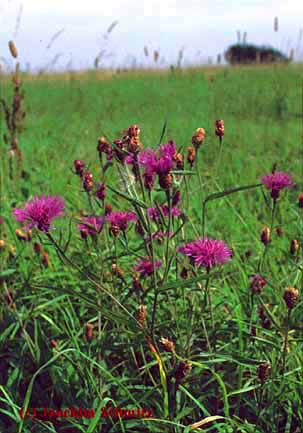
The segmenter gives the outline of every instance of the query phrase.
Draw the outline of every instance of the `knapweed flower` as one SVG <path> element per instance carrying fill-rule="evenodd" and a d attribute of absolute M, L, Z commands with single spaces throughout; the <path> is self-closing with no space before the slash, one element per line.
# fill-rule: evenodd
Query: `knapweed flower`
<path fill-rule="evenodd" d="M 260 294 L 262 291 L 263 287 L 267 284 L 267 280 L 265 278 L 258 274 L 254 274 L 256 275 L 251 276 L 249 280 L 250 287 L 251 291 L 255 294 Z"/>
<path fill-rule="evenodd" d="M 93 179 L 93 174 L 89 172 L 85 172 L 87 173 L 84 173 L 82 178 L 83 180 L 83 187 L 86 192 L 90 192 L 93 188 L 94 184 Z"/>
<path fill-rule="evenodd" d="M 175 142 L 172 140 L 169 141 L 169 142 L 165 144 L 161 144 L 159 148 L 161 158 L 163 156 L 168 156 L 172 159 L 174 158 L 177 152 L 177 150 Z"/>
<path fill-rule="evenodd" d="M 224 122 L 221 118 L 220 120 L 216 120 L 215 125 L 215 134 L 220 138 L 222 138 L 224 134 Z"/>
<path fill-rule="evenodd" d="M 151 207 L 153 208 L 148 208 L 147 213 L 148 211 L 148 215 L 152 220 L 156 221 L 160 221 L 161 217 L 161 215 L 158 208 L 156 207 Z M 168 217 L 169 215 L 169 209 L 168 205 L 164 204 L 163 204 L 159 206 L 161 210 L 164 217 Z M 175 206 L 171 208 L 171 216 L 174 217 L 179 217 L 181 214 L 181 210 L 177 207 Z"/>
<path fill-rule="evenodd" d="M 192 137 L 192 144 L 197 148 L 199 148 L 201 144 L 203 144 L 206 135 L 205 130 L 204 128 L 197 128 L 195 132 Z"/>
<path fill-rule="evenodd" d="M 80 232 L 82 238 L 86 238 L 88 235 L 92 236 L 100 232 L 102 229 L 104 222 L 104 217 L 100 216 L 87 216 L 81 218 L 81 222 L 79 223 L 78 224 L 78 228 Z"/>
<path fill-rule="evenodd" d="M 140 259 L 139 259 L 138 263 L 134 268 L 134 270 L 140 273 L 140 277 L 142 277 L 142 278 L 146 276 L 152 275 L 154 271 L 154 269 L 161 267 L 162 263 L 161 261 L 157 261 L 153 262 L 149 257 L 145 257 Z"/>
<path fill-rule="evenodd" d="M 85 165 L 84 161 L 80 160 L 75 160 L 74 162 L 74 166 L 76 174 L 80 176 L 81 178 L 84 172 L 85 166 Z"/>
<path fill-rule="evenodd" d="M 120 230 L 124 232 L 127 228 L 129 222 L 136 221 L 137 217 L 135 213 L 131 212 L 123 211 L 113 211 L 106 217 L 107 221 L 111 224 L 111 233 L 115 236 L 117 236 Z"/>
<path fill-rule="evenodd" d="M 193 264 L 199 267 L 203 266 L 209 271 L 213 266 L 222 264 L 230 260 L 232 256 L 232 251 L 223 241 L 206 238 L 203 238 L 186 244 L 178 249 L 178 252 L 182 253 L 189 257 Z"/>
<path fill-rule="evenodd" d="M 291 177 L 288 173 L 284 172 L 275 172 L 262 176 L 261 178 L 261 182 L 267 189 L 271 190 L 271 197 L 275 200 L 277 200 L 279 196 L 280 191 L 285 188 L 289 188 L 293 186 L 292 178 Z"/>
<path fill-rule="evenodd" d="M 35 196 L 31 201 L 27 202 L 24 208 L 15 208 L 13 212 L 15 219 L 19 222 L 28 224 L 23 228 L 28 230 L 36 227 L 40 230 L 44 232 L 49 232 L 51 225 L 52 220 L 62 215 L 65 204 L 63 199 L 58 196 Z"/>

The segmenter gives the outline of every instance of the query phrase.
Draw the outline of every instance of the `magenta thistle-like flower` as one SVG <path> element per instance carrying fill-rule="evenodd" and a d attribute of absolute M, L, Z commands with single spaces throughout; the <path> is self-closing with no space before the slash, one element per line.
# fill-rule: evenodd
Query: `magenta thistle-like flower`
<path fill-rule="evenodd" d="M 177 150 L 175 142 L 172 140 L 169 141 L 169 142 L 165 144 L 161 144 L 159 148 L 161 158 L 163 156 L 168 156 L 173 159 L 177 152 Z"/>
<path fill-rule="evenodd" d="M 112 227 L 114 227 L 124 231 L 126 230 L 129 222 L 138 220 L 136 214 L 132 212 L 122 211 L 113 211 L 106 217 L 107 221 L 109 221 Z"/>
<path fill-rule="evenodd" d="M 27 225 L 23 228 L 28 230 L 36 227 L 40 230 L 44 232 L 49 232 L 51 225 L 52 220 L 62 215 L 65 205 L 64 201 L 61 197 L 57 196 L 35 196 L 31 201 L 27 202 L 24 208 L 16 208 L 12 211 L 14 216 L 17 221 L 23 223 L 27 223 Z"/>
<path fill-rule="evenodd" d="M 280 191 L 285 188 L 289 188 L 293 186 L 292 178 L 291 177 L 288 173 L 284 172 L 275 172 L 262 176 L 261 178 L 261 182 L 267 189 L 271 190 L 271 196 L 274 200 L 278 199 Z"/>
<path fill-rule="evenodd" d="M 179 252 L 189 257 L 193 264 L 199 267 L 204 266 L 208 271 L 214 266 L 219 265 L 229 261 L 232 256 L 232 251 L 223 241 L 206 238 L 204 238 L 186 244 L 178 249 Z"/>
<path fill-rule="evenodd" d="M 159 221 L 161 217 L 159 210 L 157 207 L 151 207 L 153 208 L 148 208 L 148 210 L 147 211 L 150 218 L 155 221 Z M 160 208 L 164 217 L 168 217 L 169 215 L 169 209 L 168 205 L 164 204 L 162 204 L 161 206 L 160 204 Z M 177 217 L 181 215 L 181 211 L 178 207 L 174 206 L 171 210 L 171 216 L 173 217 Z"/>
<path fill-rule="evenodd" d="M 251 289 L 253 293 L 258 294 L 260 294 L 262 291 L 263 287 L 267 284 L 267 280 L 259 274 L 255 274 L 249 278 L 250 289 Z"/>
<path fill-rule="evenodd" d="M 160 157 L 160 158 L 155 164 L 154 169 L 157 174 L 161 176 L 162 175 L 168 174 L 173 167 L 173 161 L 171 157 L 167 154 L 163 155 L 165 156 Z"/>
<path fill-rule="evenodd" d="M 82 238 L 86 238 L 88 235 L 92 236 L 100 232 L 102 229 L 104 222 L 104 217 L 98 216 L 88 216 L 86 217 L 82 217 L 80 223 L 78 223 L 78 228 L 80 232 Z"/>
<path fill-rule="evenodd" d="M 155 261 L 153 264 L 152 259 L 151 261 L 149 257 L 145 257 L 138 260 L 138 264 L 134 267 L 134 270 L 140 273 L 140 277 L 143 277 L 148 276 L 153 274 L 154 270 L 155 269 L 159 268 L 162 264 L 162 262 L 160 261 Z"/>

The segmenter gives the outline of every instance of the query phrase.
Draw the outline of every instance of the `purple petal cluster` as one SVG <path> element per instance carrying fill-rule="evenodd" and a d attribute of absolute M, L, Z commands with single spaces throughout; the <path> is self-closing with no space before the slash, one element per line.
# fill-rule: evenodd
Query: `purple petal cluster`
<path fill-rule="evenodd" d="M 101 231 L 104 224 L 104 217 L 100 216 L 88 216 L 86 217 L 82 217 L 80 223 L 78 223 L 78 228 L 80 232 L 82 238 L 86 238 L 88 235 L 92 236 L 98 233 Z"/>
<path fill-rule="evenodd" d="M 147 211 L 150 218 L 155 221 L 159 221 L 161 217 L 159 210 L 157 207 L 151 207 L 153 208 L 148 208 L 148 210 Z M 168 217 L 169 215 L 169 209 L 168 205 L 164 204 L 163 204 L 159 206 L 161 207 L 160 208 L 164 217 Z M 181 215 L 181 211 L 178 207 L 174 206 L 171 210 L 171 216 L 174 217 L 178 217 Z"/>
<path fill-rule="evenodd" d="M 129 222 L 135 221 L 137 220 L 137 216 L 136 214 L 132 212 L 122 211 L 113 211 L 108 215 L 107 215 L 106 219 L 112 226 L 121 230 L 124 231 L 126 230 Z"/>
<path fill-rule="evenodd" d="M 47 232 L 51 229 L 51 224 L 54 219 L 60 217 L 63 213 L 65 205 L 64 201 L 61 197 L 57 196 L 35 196 L 32 200 L 28 201 L 23 208 L 16 208 L 12 211 L 14 216 L 17 221 L 23 223 L 28 223 L 24 228 L 28 230 L 34 228 L 32 227 L 37 227 L 40 231 Z"/>
<path fill-rule="evenodd" d="M 161 267 L 162 263 L 161 261 L 156 261 L 153 263 L 151 259 L 149 257 L 145 257 L 138 260 L 138 264 L 134 267 L 134 270 L 140 273 L 140 277 L 142 277 L 142 278 L 146 276 L 152 275 L 154 271 L 154 269 Z"/>
<path fill-rule="evenodd" d="M 262 176 L 261 178 L 261 182 L 267 189 L 271 190 L 271 197 L 276 200 L 279 196 L 280 191 L 285 188 L 289 188 L 293 186 L 292 178 L 291 177 L 288 173 L 284 172 L 275 172 Z"/>
<path fill-rule="evenodd" d="M 179 252 L 189 257 L 194 265 L 198 267 L 205 267 L 208 271 L 214 266 L 222 264 L 230 260 L 232 256 L 232 251 L 223 241 L 206 238 L 203 238 L 186 244 L 178 249 Z"/>

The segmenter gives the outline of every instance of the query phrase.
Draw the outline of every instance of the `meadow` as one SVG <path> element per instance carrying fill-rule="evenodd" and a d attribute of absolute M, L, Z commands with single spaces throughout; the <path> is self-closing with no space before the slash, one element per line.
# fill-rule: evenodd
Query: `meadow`
<path fill-rule="evenodd" d="M 24 130 L 17 134 L 22 157 L 18 165 L 16 154 L 2 138 L 8 132 L 4 112 L 0 118 L 0 284 L 2 301 L 0 305 L 0 432 L 106 433 L 116 432 L 303 433 L 302 288 L 303 284 L 302 235 L 303 190 L 302 173 L 302 115 L 303 69 L 299 64 L 270 65 L 117 72 L 92 71 L 40 75 L 22 74 Z M 8 76 L 1 75 L 0 98 L 11 103 L 14 89 Z M 72 407 L 90 409 L 83 415 L 57 413 Z M 265 174 L 281 182 L 278 187 L 261 178 Z M 36 196 L 56 196 L 33 205 Z"/>

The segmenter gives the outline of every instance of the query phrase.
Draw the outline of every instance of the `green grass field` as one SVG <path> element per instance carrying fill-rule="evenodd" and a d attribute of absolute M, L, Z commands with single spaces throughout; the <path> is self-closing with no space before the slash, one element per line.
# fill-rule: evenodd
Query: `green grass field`
<path fill-rule="evenodd" d="M 186 432 L 301 433 L 303 429 L 302 282 L 302 210 L 298 206 L 298 196 L 303 191 L 302 172 L 302 116 L 303 68 L 297 65 L 208 68 L 159 72 L 137 71 L 113 74 L 94 72 L 22 77 L 24 91 L 25 129 L 18 135 L 23 157 L 20 171 L 15 163 L 13 180 L 9 175 L 9 146 L 1 139 L 6 130 L 5 116 L 1 112 L 0 171 L 0 285 L 2 297 L 0 324 L 0 432 L 56 432 L 60 433 L 131 432 Z M 111 144 L 132 124 L 140 125 L 143 147 L 156 149 L 159 144 L 174 140 L 185 161 L 184 173 L 175 175 L 173 187 L 165 193 L 156 180 L 153 192 L 142 192 L 140 181 L 135 182 L 128 169 L 114 158 L 105 170 L 96 150 L 98 138 L 104 134 Z M 81 215 L 104 215 L 104 205 L 85 192 L 72 166 L 75 159 L 84 160 L 95 181 L 108 185 L 105 204 L 111 204 L 114 210 L 132 210 L 144 227 L 144 237 L 131 228 L 116 237 L 110 234 L 106 223 L 99 234 L 81 240 L 77 226 Z M 59 195 L 65 200 L 65 214 L 55 222 L 51 236 L 36 228 L 32 239 L 22 240 L 15 233 L 20 226 L 12 215 L 13 208 L 22 206 L 36 195 Z M 225 241 L 234 253 L 230 262 L 208 271 L 195 267 L 177 251 L 178 246 L 203 236 L 203 219 L 207 237 Z M 282 191 L 275 205 L 269 191 L 260 185 L 260 176 L 271 172 L 275 163 L 277 171 L 289 172 L 295 185 Z M 145 208 L 166 203 L 171 206 L 172 191 L 181 190 L 180 218 L 164 218 L 156 225 L 148 216 Z M 44 407 L 55 410 L 72 407 L 95 409 L 94 417 L 34 417 L 34 408 L 42 413 Z M 134 267 L 139 257 L 162 261 L 162 267 L 140 280 L 142 287 L 134 287 Z M 107 404 L 116 408 L 149 408 L 153 418 L 105 416 L 104 408 Z M 206 129 L 206 138 L 191 169 L 186 157 L 192 135 L 199 126 Z M 1 76 L 0 98 L 10 102 L 13 92 L 11 81 Z M 259 273 L 268 281 L 262 291 L 253 293 L 249 278 Z M 288 287 L 300 290 L 294 308 L 289 308 L 282 297 Z M 160 228 L 176 233 L 174 237 L 150 242 L 147 237 Z M 215 119 L 224 119 L 225 132 L 221 145 L 215 133 Z M 265 225 L 271 228 L 271 242 L 265 246 L 259 239 Z M 171 339 L 177 348 L 171 352 L 159 340 L 164 337 Z M 299 249 L 290 253 L 291 240 L 298 240 Z M 87 322 L 94 325 L 92 338 L 87 335 Z M 138 315 L 140 305 L 146 307 L 147 317 Z M 20 417 L 20 408 L 30 409 L 28 416 Z M 188 278 L 179 277 L 185 265 Z M 39 244 L 40 253 L 34 252 L 34 243 Z"/>

